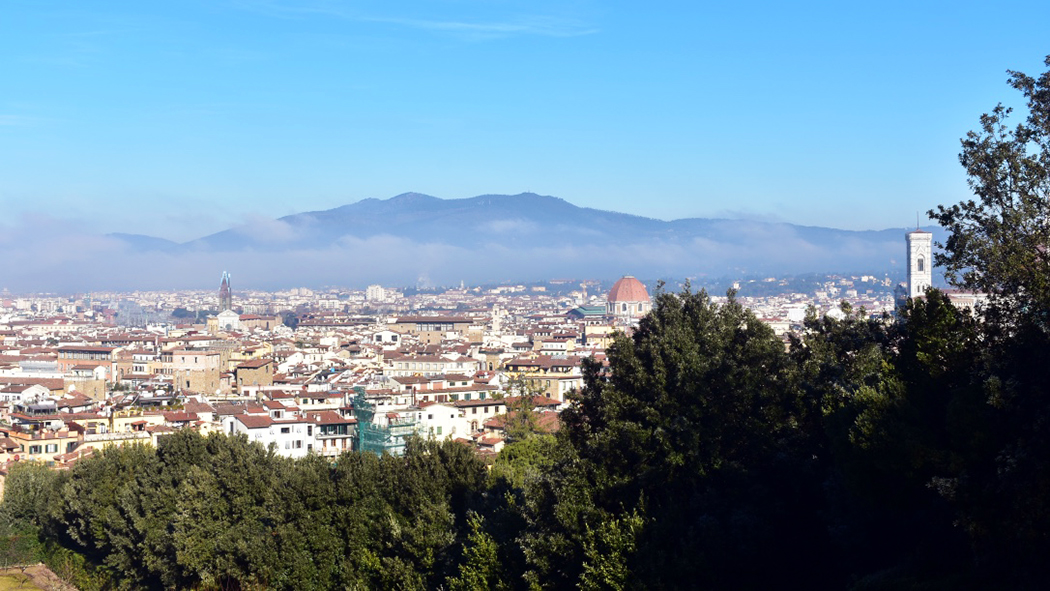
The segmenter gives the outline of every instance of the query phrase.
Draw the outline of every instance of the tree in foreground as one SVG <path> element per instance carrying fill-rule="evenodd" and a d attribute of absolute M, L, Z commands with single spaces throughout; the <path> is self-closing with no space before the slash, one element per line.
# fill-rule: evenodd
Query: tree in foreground
<path fill-rule="evenodd" d="M 1045 325 L 1047 318 L 1044 312 L 1050 308 L 1050 74 L 1050 70 L 1035 78 L 1014 70 L 1009 72 L 1009 85 L 1021 92 L 1027 102 L 1027 117 L 1012 128 L 1009 121 L 1012 110 L 999 103 L 990 114 L 981 115 L 979 130 L 969 132 L 963 140 L 960 158 L 975 198 L 950 206 L 939 206 L 928 214 L 950 233 L 941 253 L 935 256 L 936 263 L 943 268 L 949 281 L 957 286 L 989 294 L 999 309 L 1040 314 Z M 1044 63 L 1050 67 L 1050 55 Z"/>
<path fill-rule="evenodd" d="M 820 552 L 826 541 L 813 514 L 821 491 L 810 475 L 811 456 L 804 451 L 797 425 L 804 422 L 794 370 L 781 339 L 730 296 L 725 304 L 714 304 L 706 294 L 687 289 L 681 294 L 659 293 L 652 313 L 643 319 L 632 337 L 620 334 L 608 351 L 608 368 L 592 360 L 585 365 L 585 386 L 564 414 L 559 440 L 573 450 L 534 486 L 528 501 L 532 524 L 525 540 L 535 582 L 549 586 L 679 588 L 683 586 L 761 588 L 786 580 L 812 582 L 823 574 L 806 570 L 798 552 Z"/>
<path fill-rule="evenodd" d="M 962 140 L 961 160 L 976 198 L 929 212 L 951 234 L 936 259 L 953 285 L 988 293 L 992 302 L 981 311 L 980 352 L 967 375 L 983 403 L 987 415 L 974 439 L 977 447 L 951 476 L 937 481 L 938 489 L 958 510 L 958 522 L 970 536 L 978 566 L 1004 582 L 1038 589 L 1050 576 L 1050 505 L 1046 502 L 1050 484 L 1050 397 L 1046 396 L 1050 378 L 1050 236 L 1050 69 L 1037 77 L 1011 71 L 1007 82 L 1027 99 L 1027 114 L 1022 122 L 1009 126 L 1010 109 L 1000 105 L 981 117 L 979 130 L 971 132 Z"/>

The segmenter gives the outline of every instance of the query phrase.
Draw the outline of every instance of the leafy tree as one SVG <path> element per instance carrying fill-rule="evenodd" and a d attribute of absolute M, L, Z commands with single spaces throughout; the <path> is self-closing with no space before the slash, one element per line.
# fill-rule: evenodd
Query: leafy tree
<path fill-rule="evenodd" d="M 534 397 L 544 395 L 545 391 L 534 381 L 521 376 L 513 376 L 507 385 L 505 399 L 507 411 L 505 418 L 505 432 L 508 442 L 519 441 L 532 436 L 537 432 L 538 418 L 535 408 Z"/>
<path fill-rule="evenodd" d="M 4 481 L 3 500 L 0 504 L 0 523 L 15 529 L 38 528 L 43 524 L 47 516 L 49 496 L 58 478 L 58 473 L 39 462 L 18 462 L 13 465 Z"/>
<path fill-rule="evenodd" d="M 1050 226 L 1047 222 L 1050 211 L 1050 74 L 1049 70 L 1036 78 L 1010 70 L 1009 85 L 1021 92 L 1027 101 L 1027 118 L 1013 127 L 1007 126 L 1012 110 L 999 103 L 990 114 L 981 115 L 979 131 L 970 131 L 962 141 L 961 163 L 967 171 L 969 185 L 977 198 L 932 210 L 928 213 L 951 233 L 941 252 L 935 255 L 936 263 L 944 268 L 946 276 L 953 284 L 991 294 L 994 302 L 1008 309 L 1050 310 Z M 1050 55 L 1044 63 L 1050 67 Z"/>
<path fill-rule="evenodd" d="M 992 302 L 981 310 L 978 353 L 971 370 L 960 374 L 969 380 L 969 399 L 958 416 L 979 426 L 970 443 L 956 448 L 956 469 L 937 481 L 937 490 L 953 504 L 958 522 L 970 536 L 978 566 L 988 579 L 1035 588 L 1050 577 L 1050 571 L 1042 557 L 1050 553 L 1050 516 L 1044 497 L 1050 486 L 1050 402 L 1045 395 L 1050 372 L 1046 359 L 1050 356 L 1050 223 L 1050 69 L 1036 78 L 1020 72 L 1009 72 L 1008 85 L 1021 92 L 1028 104 L 1024 121 L 1008 127 L 1011 110 L 1000 105 L 981 117 L 979 129 L 963 138 L 960 158 L 976 198 L 929 212 L 951 234 L 936 259 L 954 285 L 989 293 Z"/>
<path fill-rule="evenodd" d="M 282 324 L 292 329 L 296 329 L 300 321 L 299 315 L 298 317 L 295 312 L 289 311 L 285 311 L 280 314 L 282 319 Z"/>
<path fill-rule="evenodd" d="M 807 317 L 805 335 L 793 343 L 792 354 L 799 366 L 806 401 L 816 411 L 805 414 L 811 423 L 804 429 L 812 441 L 810 447 L 821 460 L 827 506 L 823 511 L 837 557 L 834 564 L 842 576 L 859 577 L 864 585 L 904 586 L 905 580 L 944 580 L 971 568 L 965 539 L 953 524 L 954 517 L 947 502 L 937 494 L 935 483 L 958 470 L 966 434 L 975 435 L 974 405 L 970 377 L 977 349 L 976 323 L 970 315 L 955 308 L 944 294 L 930 289 L 924 298 L 909 301 L 897 320 L 868 318 L 866 314 L 843 305 L 844 319 Z"/>
<path fill-rule="evenodd" d="M 29 576 L 25 574 L 27 569 L 38 562 L 40 553 L 40 545 L 35 534 L 29 532 L 10 535 L 0 535 L 0 569 L 18 568 L 21 574 L 22 579 L 20 586 L 28 582 Z"/>
<path fill-rule="evenodd" d="M 583 542 L 585 559 L 579 587 L 583 589 L 600 590 L 621 590 L 627 587 L 630 580 L 629 560 L 635 553 L 637 546 L 637 540 L 644 526 L 645 521 L 637 508 L 627 515 L 600 521 L 595 528 L 587 527 Z"/>
<path fill-rule="evenodd" d="M 458 576 L 449 579 L 448 586 L 452 591 L 478 591 L 507 589 L 511 588 L 503 579 L 501 564 L 498 554 L 498 546 L 493 537 L 482 529 L 483 520 L 477 513 L 471 513 L 468 519 L 470 530 L 464 551 L 464 559 L 459 568 Z"/>
<path fill-rule="evenodd" d="M 578 454 L 557 465 L 551 475 L 536 484 L 529 512 L 534 524 L 526 541 L 536 580 L 555 585 L 578 584 L 586 580 L 618 585 L 656 587 L 705 586 L 764 587 L 786 581 L 811 582 L 822 574 L 806 569 L 797 550 L 800 544 L 815 552 L 826 544 L 810 498 L 819 497 L 819 483 L 808 477 L 811 461 L 798 431 L 804 412 L 793 364 L 773 331 L 732 298 L 720 305 L 688 288 L 681 294 L 659 293 L 652 313 L 643 319 L 632 337 L 620 334 L 608 351 L 609 371 L 593 360 L 585 365 L 585 386 L 564 414 L 560 439 Z M 594 560 L 600 554 L 619 557 L 615 565 Z M 754 568 L 755 555 L 763 556 L 763 569 Z M 645 503 L 645 515 L 634 513 Z"/>
<path fill-rule="evenodd" d="M 560 444 L 555 436 L 547 434 L 540 434 L 507 444 L 498 455 L 492 468 L 491 475 L 493 479 L 506 479 L 513 487 L 524 488 L 526 479 L 538 477 L 542 472 L 552 468 L 558 456 L 558 448 Z"/>

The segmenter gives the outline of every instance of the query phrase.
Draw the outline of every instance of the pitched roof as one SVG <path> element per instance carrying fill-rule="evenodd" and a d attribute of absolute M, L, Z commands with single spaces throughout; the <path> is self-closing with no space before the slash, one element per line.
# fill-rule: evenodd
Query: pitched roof
<path fill-rule="evenodd" d="M 268 416 L 244 415 L 235 415 L 234 418 L 242 423 L 247 429 L 268 428 L 275 422 Z"/>

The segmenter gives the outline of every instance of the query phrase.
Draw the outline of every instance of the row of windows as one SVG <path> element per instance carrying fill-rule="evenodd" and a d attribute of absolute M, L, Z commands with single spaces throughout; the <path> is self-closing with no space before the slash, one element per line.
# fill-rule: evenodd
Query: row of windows
<path fill-rule="evenodd" d="M 93 352 L 87 352 L 79 351 L 77 352 L 60 352 L 60 357 L 67 359 L 78 359 L 101 360 L 109 359 L 109 353 Z"/>
<path fill-rule="evenodd" d="M 47 444 L 43 446 L 39 445 L 30 445 L 28 453 L 31 455 L 35 455 L 43 453 L 58 453 L 58 444 Z M 23 445 L 21 450 L 25 451 L 25 446 Z"/>
<path fill-rule="evenodd" d="M 429 402 L 432 397 L 434 398 L 436 402 L 447 402 L 451 401 L 453 402 L 461 400 L 459 394 L 440 394 L 432 396 L 424 392 L 425 393 L 421 393 L 420 398 L 425 402 Z M 464 401 L 468 401 L 472 400 L 473 393 L 466 393 L 462 395 Z M 484 391 L 477 394 L 479 400 L 484 400 L 488 397 Z"/>
<path fill-rule="evenodd" d="M 396 367 L 399 369 L 441 369 L 444 367 L 455 367 L 460 368 L 463 364 L 454 364 L 456 365 L 439 363 L 409 362 L 397 362 Z"/>
<path fill-rule="evenodd" d="M 454 330 L 454 323 L 441 323 L 427 322 L 425 323 L 417 323 L 417 330 L 421 332 L 449 332 Z"/>

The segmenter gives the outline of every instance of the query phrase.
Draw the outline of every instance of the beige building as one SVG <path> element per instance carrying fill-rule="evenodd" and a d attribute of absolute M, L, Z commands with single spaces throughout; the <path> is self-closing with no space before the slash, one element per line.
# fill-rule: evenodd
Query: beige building
<path fill-rule="evenodd" d="M 178 389 L 210 394 L 218 392 L 220 388 L 220 377 L 222 365 L 222 355 L 217 351 L 192 350 L 183 349 L 172 351 L 172 372 L 174 387 Z"/>
<path fill-rule="evenodd" d="M 440 344 L 446 335 L 466 336 L 474 322 L 473 318 L 449 316 L 407 316 L 398 318 L 391 328 L 396 331 L 415 335 L 422 344 Z"/>
<path fill-rule="evenodd" d="M 53 466 L 55 455 L 67 453 L 75 448 L 80 441 L 77 433 L 69 430 L 28 432 L 15 429 L 5 429 L 0 432 L 0 438 L 6 437 L 18 447 L 7 450 L 11 460 L 17 457 L 19 461 L 39 461 Z"/>
<path fill-rule="evenodd" d="M 237 391 L 240 392 L 244 386 L 272 386 L 275 367 L 271 359 L 262 358 L 245 361 L 237 365 L 234 371 L 235 382 Z"/>
<path fill-rule="evenodd" d="M 523 380 L 530 390 L 529 394 L 539 394 L 560 402 L 564 402 L 567 393 L 574 389 L 580 389 L 583 385 L 581 359 L 577 357 L 565 357 L 545 355 L 532 355 L 534 356 L 516 358 L 506 362 L 505 367 L 506 371 L 509 376 Z"/>
<path fill-rule="evenodd" d="M 271 331 L 282 322 L 277 316 L 249 314 L 242 314 L 239 318 L 240 327 L 244 330 L 251 330 L 255 329 Z"/>

